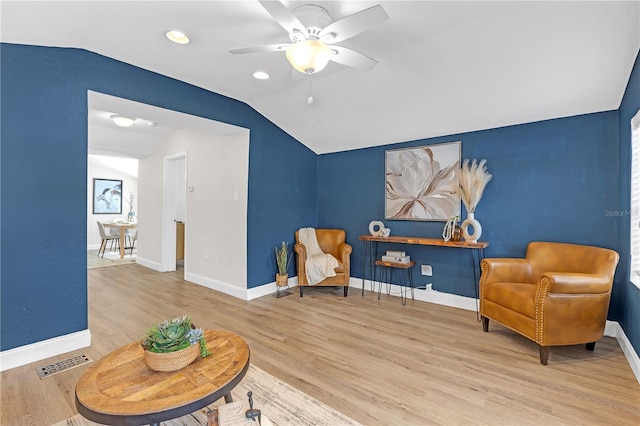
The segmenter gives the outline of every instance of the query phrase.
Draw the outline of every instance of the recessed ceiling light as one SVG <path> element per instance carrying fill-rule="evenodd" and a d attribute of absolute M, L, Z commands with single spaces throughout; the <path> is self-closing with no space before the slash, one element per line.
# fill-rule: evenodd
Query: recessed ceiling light
<path fill-rule="evenodd" d="M 258 71 L 253 73 L 253 77 L 260 80 L 264 80 L 270 78 L 270 75 L 267 73 L 262 71 Z"/>
<path fill-rule="evenodd" d="M 122 116 L 114 114 L 115 115 L 111 115 L 111 118 L 115 124 L 121 127 L 128 127 L 132 126 L 136 119 Z"/>
<path fill-rule="evenodd" d="M 180 31 L 175 30 L 171 30 L 166 32 L 166 37 L 171 41 L 178 44 L 187 44 L 191 41 L 187 35 Z"/>

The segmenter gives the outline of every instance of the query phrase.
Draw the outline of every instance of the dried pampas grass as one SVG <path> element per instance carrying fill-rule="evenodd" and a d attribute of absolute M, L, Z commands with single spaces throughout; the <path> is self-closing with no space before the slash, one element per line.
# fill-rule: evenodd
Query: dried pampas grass
<path fill-rule="evenodd" d="M 469 165 L 469 159 L 465 159 L 462 165 L 459 176 L 459 193 L 468 213 L 473 213 L 482 196 L 487 183 L 492 179 L 492 175 L 487 170 L 485 166 L 487 160 L 483 159 L 479 163 L 474 159 L 470 167 Z"/>

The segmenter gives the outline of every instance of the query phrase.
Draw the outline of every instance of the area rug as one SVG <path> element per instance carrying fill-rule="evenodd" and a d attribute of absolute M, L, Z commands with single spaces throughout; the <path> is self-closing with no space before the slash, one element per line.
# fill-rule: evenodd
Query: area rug
<path fill-rule="evenodd" d="M 119 251 L 105 253 L 103 258 L 115 261 L 119 261 L 130 260 L 134 261 L 137 257 L 137 253 L 134 249 L 134 251 L 133 255 L 130 254 L 130 250 L 126 250 L 125 254 L 123 259 L 120 259 L 120 255 Z"/>
<path fill-rule="evenodd" d="M 325 404 L 267 373 L 251 364 L 246 375 L 232 392 L 233 401 L 247 401 L 247 392 L 251 391 L 253 395 L 254 407 L 259 409 L 276 426 L 302 425 L 313 426 L 356 426 L 360 424 Z M 163 422 L 163 426 L 176 426 L 207 425 L 207 418 L 206 414 L 215 404 L 199 411 L 179 418 Z M 87 420 L 79 414 L 55 424 L 54 426 L 93 426 L 98 424 Z M 221 399 L 216 404 L 224 403 Z"/>
<path fill-rule="evenodd" d="M 124 265 L 128 264 L 135 263 L 137 258 L 137 251 L 135 248 L 131 256 L 128 249 L 123 260 L 119 258 L 119 252 L 111 252 L 107 250 L 104 255 L 98 256 L 97 253 L 98 250 L 89 250 L 87 253 L 87 269 L 94 269 L 107 267 Z"/>

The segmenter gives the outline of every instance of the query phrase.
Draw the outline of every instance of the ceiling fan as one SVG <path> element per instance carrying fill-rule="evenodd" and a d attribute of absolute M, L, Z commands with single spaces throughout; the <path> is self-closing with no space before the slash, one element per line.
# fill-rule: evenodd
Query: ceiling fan
<path fill-rule="evenodd" d="M 273 44 L 228 50 L 233 54 L 239 54 L 269 52 L 286 52 L 286 57 L 296 70 L 309 75 L 321 71 L 330 60 L 347 66 L 365 70 L 369 70 L 377 65 L 377 61 L 365 55 L 348 48 L 333 44 L 353 37 L 386 20 L 388 15 L 380 4 L 355 13 L 334 22 L 327 11 L 320 6 L 310 4 L 302 5 L 291 11 L 281 1 L 259 1 L 269 14 L 289 33 L 290 43 Z"/>

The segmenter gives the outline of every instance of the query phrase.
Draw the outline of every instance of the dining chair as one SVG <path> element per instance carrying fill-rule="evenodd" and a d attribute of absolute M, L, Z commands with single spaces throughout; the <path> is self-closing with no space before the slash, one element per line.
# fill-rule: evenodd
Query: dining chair
<path fill-rule="evenodd" d="M 131 251 L 130 252 L 130 256 L 132 256 L 134 247 L 137 240 L 138 232 L 137 228 L 136 227 L 135 232 L 132 236 L 130 236 L 131 241 L 131 245 L 130 247 Z"/>
<path fill-rule="evenodd" d="M 119 235 L 115 235 L 107 234 L 105 230 L 104 225 L 99 221 L 97 221 L 97 223 L 101 239 L 101 245 L 98 252 L 98 256 L 100 256 L 100 252 L 102 251 L 102 257 L 104 257 L 104 253 L 106 249 L 107 242 L 110 241 L 113 243 L 114 240 L 119 241 Z"/>
<path fill-rule="evenodd" d="M 109 230 L 109 235 L 117 237 L 117 239 L 112 240 L 111 246 L 110 247 L 110 251 L 114 251 L 114 245 L 116 251 L 119 250 L 120 242 L 120 229 L 111 227 L 107 230 Z M 125 233 L 125 243 L 127 238 L 126 230 Z"/>

